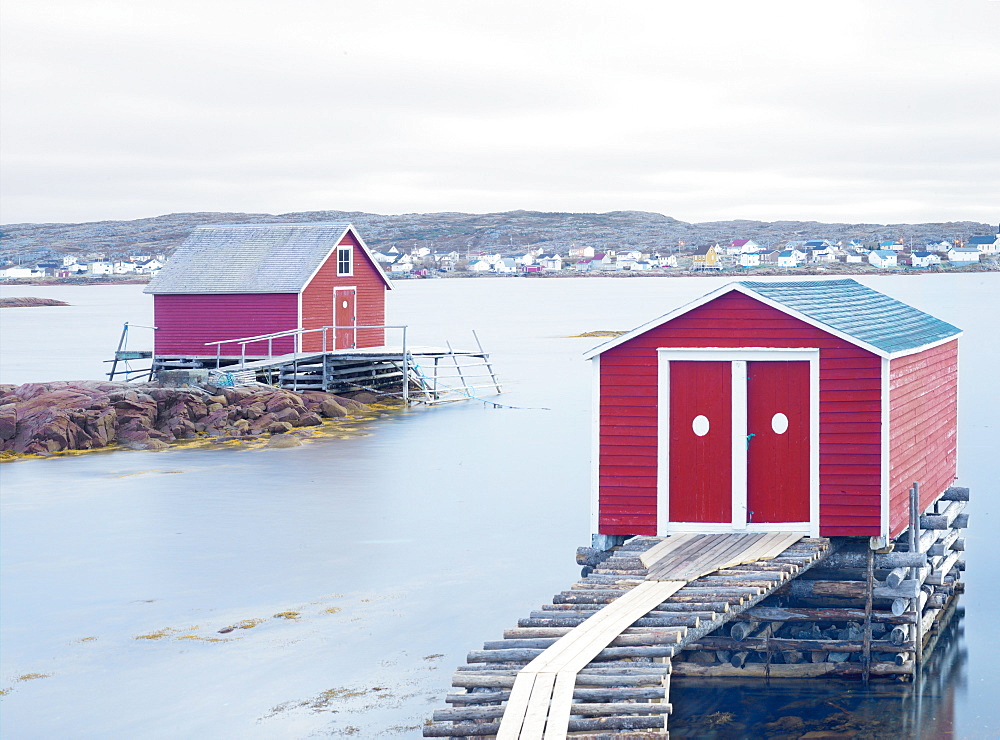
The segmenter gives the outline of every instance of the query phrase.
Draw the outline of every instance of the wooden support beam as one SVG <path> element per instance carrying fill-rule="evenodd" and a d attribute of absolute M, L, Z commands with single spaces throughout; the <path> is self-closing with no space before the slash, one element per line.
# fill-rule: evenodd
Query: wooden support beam
<path fill-rule="evenodd" d="M 862 671 L 862 664 L 848 662 L 834 663 L 828 662 L 785 664 L 746 663 L 741 669 L 728 664 L 718 665 L 705 665 L 686 662 L 675 662 L 673 675 L 681 677 L 697 676 L 712 677 L 764 677 L 766 669 L 771 678 L 813 678 L 825 676 L 860 676 Z M 913 661 L 898 666 L 894 662 L 880 661 L 871 663 L 870 670 L 872 675 L 911 675 L 914 671 Z"/>
<path fill-rule="evenodd" d="M 798 579 L 791 582 L 789 592 L 795 598 L 831 597 L 861 599 L 865 598 L 866 583 L 859 581 L 826 581 Z M 903 581 L 897 588 L 877 587 L 873 590 L 873 596 L 878 599 L 913 598 L 919 592 L 921 583 L 916 579 Z"/>
<path fill-rule="evenodd" d="M 965 487 L 950 487 L 941 495 L 941 500 L 950 501 L 969 501 L 969 488 Z"/>
<path fill-rule="evenodd" d="M 710 651 L 719 650 L 750 650 L 763 652 L 769 649 L 777 651 L 787 650 L 806 651 L 851 652 L 864 652 L 864 642 L 858 640 L 816 639 L 768 638 L 753 637 L 738 641 L 728 637 L 706 636 L 695 642 L 684 645 L 683 651 L 696 650 Z M 911 641 L 898 645 L 889 640 L 872 640 L 871 651 L 896 652 L 913 648 L 915 644 Z"/>
<path fill-rule="evenodd" d="M 827 622 L 837 622 L 864 621 L 864 610 L 859 608 L 817 607 L 812 608 L 800 607 L 769 607 L 755 606 L 732 618 L 736 620 L 760 620 L 794 622 L 818 621 Z M 908 623 L 912 621 L 907 617 L 877 610 L 872 612 L 872 621 L 897 624 Z"/>

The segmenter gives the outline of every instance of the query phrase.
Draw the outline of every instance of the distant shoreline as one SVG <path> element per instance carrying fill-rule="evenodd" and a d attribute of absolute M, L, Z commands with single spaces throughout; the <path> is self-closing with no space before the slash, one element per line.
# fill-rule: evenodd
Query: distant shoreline
<path fill-rule="evenodd" d="M 500 274 L 485 272 L 481 273 L 465 271 L 432 274 L 427 276 L 415 275 L 389 275 L 390 279 L 398 281 L 437 279 L 488 279 L 527 278 L 532 279 L 611 278 L 621 279 L 636 278 L 733 277 L 744 279 L 756 277 L 809 276 L 872 276 L 977 273 L 1000 272 L 1000 263 L 970 265 L 959 267 L 941 266 L 929 268 L 913 268 L 907 267 L 881 268 L 857 266 L 827 264 L 803 266 L 795 268 L 733 268 L 718 270 L 696 270 L 592 271 L 583 272 L 570 269 L 527 273 Z M 125 277 L 118 279 L 103 276 L 96 278 L 16 278 L 0 280 L 0 285 L 43 286 L 73 285 L 78 286 L 142 285 L 149 284 L 149 278 Z"/>

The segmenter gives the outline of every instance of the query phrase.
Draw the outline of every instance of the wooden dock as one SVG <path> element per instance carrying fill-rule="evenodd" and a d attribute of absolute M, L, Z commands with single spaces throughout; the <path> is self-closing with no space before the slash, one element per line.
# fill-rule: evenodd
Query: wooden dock
<path fill-rule="evenodd" d="M 158 356 L 154 359 L 155 371 L 179 369 L 208 369 L 222 376 L 228 375 L 239 381 L 257 380 L 295 391 L 316 390 L 339 393 L 361 390 L 383 392 L 389 388 L 402 389 L 404 376 L 409 379 L 407 390 L 412 391 L 415 400 L 429 404 L 474 397 L 481 393 L 502 393 L 502 388 L 488 355 L 484 350 L 456 350 L 451 347 L 417 346 L 385 346 L 310 352 L 294 352 L 265 357 L 191 356 Z"/>
<path fill-rule="evenodd" d="M 566 591 L 504 633 L 504 640 L 486 643 L 483 650 L 469 653 L 468 665 L 458 668 L 452 684 L 463 690 L 445 698 L 453 707 L 434 712 L 433 722 L 422 729 L 425 737 L 494 737 L 554 740 L 573 732 L 575 737 L 664 737 L 669 707 L 670 660 L 688 645 L 718 629 L 821 560 L 829 550 L 829 540 L 787 533 L 741 534 L 681 534 L 664 538 L 635 537 Z"/>

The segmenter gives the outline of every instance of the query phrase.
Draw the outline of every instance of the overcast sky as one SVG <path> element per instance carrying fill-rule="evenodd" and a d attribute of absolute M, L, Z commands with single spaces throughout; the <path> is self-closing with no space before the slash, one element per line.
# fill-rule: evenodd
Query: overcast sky
<path fill-rule="evenodd" d="M 430 1 L 312 0 L 4 0 L 2 7 L 2 222 L 134 219 L 180 211 L 285 212 L 324 209 L 386 213 L 513 210 L 578 211 L 649 210 L 687 221 L 745 218 L 889 223 L 1000 219 L 1000 3 L 996 0 L 901 0 L 758 2 Z"/>

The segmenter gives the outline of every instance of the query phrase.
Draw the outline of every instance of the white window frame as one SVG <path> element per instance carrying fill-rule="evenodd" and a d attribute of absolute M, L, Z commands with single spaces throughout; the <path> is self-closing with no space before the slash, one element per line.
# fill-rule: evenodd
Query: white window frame
<path fill-rule="evenodd" d="M 814 537 L 819 536 L 819 348 L 702 348 L 692 349 L 658 348 L 658 450 L 657 473 L 657 533 L 661 536 L 677 532 L 757 532 L 780 531 L 800 532 Z M 756 523 L 747 522 L 747 361 L 809 361 L 810 447 L 809 455 L 810 485 L 809 497 L 810 519 L 806 522 Z M 670 361 L 721 361 L 730 363 L 732 372 L 732 521 L 728 523 L 682 523 L 669 521 L 670 488 L 669 483 Z"/>
<path fill-rule="evenodd" d="M 337 266 L 337 276 L 353 276 L 354 256 L 354 249 L 352 245 L 338 245 L 336 252 Z M 348 271 L 342 271 L 341 266 L 341 253 L 345 251 L 347 252 L 347 257 Z"/>

